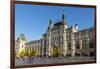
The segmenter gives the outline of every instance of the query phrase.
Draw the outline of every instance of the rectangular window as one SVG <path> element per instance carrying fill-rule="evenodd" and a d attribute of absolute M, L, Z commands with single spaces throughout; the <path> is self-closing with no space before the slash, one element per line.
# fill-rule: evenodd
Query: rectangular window
<path fill-rule="evenodd" d="M 71 50 L 71 42 L 68 42 L 68 50 Z"/>
<path fill-rule="evenodd" d="M 80 49 L 80 45 L 78 41 L 76 43 L 76 49 Z"/>

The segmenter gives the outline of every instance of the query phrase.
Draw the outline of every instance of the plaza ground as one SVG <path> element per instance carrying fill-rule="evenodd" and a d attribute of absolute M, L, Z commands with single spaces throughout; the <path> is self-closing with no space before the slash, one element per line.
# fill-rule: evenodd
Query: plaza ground
<path fill-rule="evenodd" d="M 38 64 L 36 65 L 41 64 L 55 64 L 64 63 L 68 63 L 81 62 L 93 62 L 94 61 L 94 57 L 85 57 L 81 56 L 83 57 L 66 57 L 58 58 L 60 57 L 51 58 L 47 58 L 33 57 L 31 61 L 31 63 L 29 59 L 30 58 L 25 58 L 25 60 L 22 59 L 18 60 L 20 59 L 15 59 L 15 64 L 16 66 L 25 65 L 33 65 Z"/>

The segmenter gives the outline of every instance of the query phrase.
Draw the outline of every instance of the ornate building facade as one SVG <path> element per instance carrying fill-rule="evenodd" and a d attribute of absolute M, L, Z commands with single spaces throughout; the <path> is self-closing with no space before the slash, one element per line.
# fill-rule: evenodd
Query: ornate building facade
<path fill-rule="evenodd" d="M 56 56 L 94 56 L 94 28 L 90 28 L 81 30 L 78 30 L 78 24 L 76 24 L 73 26 L 69 27 L 64 14 L 62 16 L 62 20 L 58 22 L 54 23 L 53 22 L 50 18 L 49 23 L 49 25 L 47 30 L 46 33 L 45 32 L 42 36 L 42 39 L 38 40 L 36 40 L 28 42 L 27 41 L 25 38 L 26 37 L 22 37 L 25 35 L 22 36 L 21 34 L 20 39 L 19 37 L 16 41 L 16 47 L 14 48 L 18 49 L 15 51 L 18 51 L 22 49 L 23 47 L 26 50 L 31 47 L 32 47 L 33 50 L 38 50 L 38 54 L 36 55 L 41 56 L 45 56 L 49 57 L 49 56 L 51 57 L 54 52 L 54 49 L 58 49 L 57 50 L 58 55 Z M 16 48 L 17 47 L 19 48 Z"/>

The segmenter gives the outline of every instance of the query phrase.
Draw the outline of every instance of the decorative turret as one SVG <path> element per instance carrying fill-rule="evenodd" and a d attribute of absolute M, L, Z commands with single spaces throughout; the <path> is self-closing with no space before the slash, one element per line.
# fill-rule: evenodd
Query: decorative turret
<path fill-rule="evenodd" d="M 21 33 L 19 38 L 22 40 L 26 41 L 25 35 L 22 33 Z"/>
<path fill-rule="evenodd" d="M 25 36 L 22 32 L 18 38 L 17 37 L 17 41 L 23 40 L 21 41 L 26 41 L 26 40 Z"/>
<path fill-rule="evenodd" d="M 25 49 L 25 44 L 27 41 L 24 34 L 22 32 L 16 41 L 15 45 L 16 44 L 15 46 L 19 47 L 18 48 L 17 52 L 18 54 L 16 55 L 20 57 L 20 53 L 24 51 Z"/>
<path fill-rule="evenodd" d="M 50 17 L 49 24 L 48 30 L 50 31 L 53 25 L 52 19 Z"/>
<path fill-rule="evenodd" d="M 72 28 L 72 32 L 77 32 L 78 30 L 78 24 L 75 24 Z"/>
<path fill-rule="evenodd" d="M 62 17 L 62 24 L 65 25 L 66 25 L 65 14 L 63 12 Z"/>
<path fill-rule="evenodd" d="M 64 12 L 62 15 L 62 24 L 65 29 L 69 27 L 68 26 L 66 23 L 66 20 Z"/>
<path fill-rule="evenodd" d="M 75 27 L 77 31 L 78 29 L 78 24 L 75 24 Z"/>

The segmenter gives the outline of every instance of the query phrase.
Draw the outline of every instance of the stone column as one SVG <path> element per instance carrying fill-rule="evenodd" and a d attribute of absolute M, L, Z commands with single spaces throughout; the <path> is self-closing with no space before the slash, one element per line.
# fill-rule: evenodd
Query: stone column
<path fill-rule="evenodd" d="M 64 53 L 63 53 L 65 57 L 67 54 L 67 42 L 66 33 L 66 29 L 64 24 L 63 35 L 63 47 Z"/>
<path fill-rule="evenodd" d="M 82 56 L 82 40 L 79 41 L 80 49 L 80 56 Z"/>
<path fill-rule="evenodd" d="M 42 42 L 41 47 L 42 45 L 41 49 L 42 47 L 42 58 L 44 55 L 44 38 L 43 37 Z"/>
<path fill-rule="evenodd" d="M 68 55 L 67 54 L 67 47 L 66 40 L 67 42 L 66 37 L 66 36 L 67 35 L 63 34 L 63 44 L 64 56 Z"/>
<path fill-rule="evenodd" d="M 71 45 L 71 56 L 75 56 L 75 42 L 74 37 L 74 33 L 72 33 L 71 36 L 72 40 Z"/>
<path fill-rule="evenodd" d="M 51 37 L 48 37 L 48 42 L 49 48 L 48 51 L 49 49 L 48 55 L 51 56 Z"/>
<path fill-rule="evenodd" d="M 90 55 L 90 51 L 89 47 L 90 39 L 88 37 L 86 42 L 87 46 L 87 55 L 89 56 Z"/>

